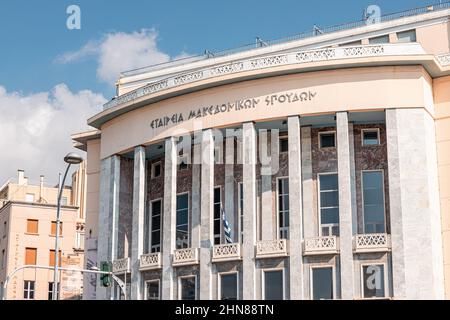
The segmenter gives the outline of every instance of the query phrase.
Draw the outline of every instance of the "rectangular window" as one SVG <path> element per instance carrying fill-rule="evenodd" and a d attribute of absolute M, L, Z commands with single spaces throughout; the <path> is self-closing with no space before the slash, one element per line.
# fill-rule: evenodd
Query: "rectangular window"
<path fill-rule="evenodd" d="M 24 299 L 29 300 L 30 300 L 34 299 L 35 287 L 35 281 L 24 281 Z"/>
<path fill-rule="evenodd" d="M 280 137 L 279 140 L 279 148 L 281 153 L 288 152 L 288 148 L 289 144 L 288 141 L 288 137 Z"/>
<path fill-rule="evenodd" d="M 53 300 L 53 292 L 54 282 L 49 282 L 48 285 L 48 300 Z M 56 293 L 58 296 L 59 288 L 59 284 L 58 282 L 58 287 Z"/>
<path fill-rule="evenodd" d="M 176 222 L 176 249 L 189 248 L 189 228 L 188 230 L 189 224 L 189 200 L 188 193 L 186 193 L 177 195 Z"/>
<path fill-rule="evenodd" d="M 361 270 L 362 274 L 361 279 L 362 279 L 363 295 L 364 298 L 381 298 L 385 297 L 385 272 L 383 264 L 375 264 L 371 265 L 363 265 Z"/>
<path fill-rule="evenodd" d="M 37 257 L 37 249 L 35 248 L 26 248 L 25 251 L 25 265 L 36 265 Z"/>
<path fill-rule="evenodd" d="M 151 178 L 157 178 L 161 176 L 161 162 L 160 161 L 153 163 L 151 166 Z"/>
<path fill-rule="evenodd" d="M 319 174 L 319 188 L 320 192 L 319 199 L 320 214 L 321 236 L 339 235 L 339 202 L 338 179 L 338 174 Z"/>
<path fill-rule="evenodd" d="M 283 300 L 284 298 L 283 270 L 268 271 L 264 270 L 263 272 L 264 290 L 264 300 Z"/>
<path fill-rule="evenodd" d="M 27 220 L 27 233 L 32 234 L 38 234 L 38 220 L 28 219 Z"/>
<path fill-rule="evenodd" d="M 35 196 L 35 195 L 31 193 L 27 193 L 25 196 L 25 201 L 28 202 L 34 202 Z"/>
<path fill-rule="evenodd" d="M 336 147 L 336 141 L 335 132 L 320 132 L 319 135 L 319 144 L 320 148 L 332 148 Z"/>
<path fill-rule="evenodd" d="M 1 263 L 0 268 L 1 269 L 2 269 L 6 267 L 6 251 L 4 248 L 2 251 L 0 265 Z"/>
<path fill-rule="evenodd" d="M 85 235 L 84 232 L 76 232 L 75 243 L 75 249 L 83 249 L 84 247 L 84 239 Z"/>
<path fill-rule="evenodd" d="M 377 129 L 363 129 L 362 132 L 362 145 L 364 146 L 379 145 L 380 143 L 379 130 Z"/>
<path fill-rule="evenodd" d="M 412 42 L 416 42 L 416 30 L 407 30 L 409 31 L 398 32 L 397 34 L 397 38 L 399 43 Z"/>
<path fill-rule="evenodd" d="M 214 189 L 214 200 L 213 198 L 214 204 L 214 216 L 213 220 L 214 232 L 214 244 L 220 244 L 221 242 L 221 208 L 222 204 L 221 199 L 221 187 L 217 187 L 215 188 Z"/>
<path fill-rule="evenodd" d="M 160 300 L 160 281 L 158 280 L 152 280 L 150 281 L 146 281 L 145 284 L 145 300 Z"/>
<path fill-rule="evenodd" d="M 369 44 L 380 44 L 389 43 L 389 35 L 382 35 L 384 36 L 380 36 L 372 38 L 369 39 Z"/>
<path fill-rule="evenodd" d="M 289 239 L 289 178 L 279 178 L 278 181 L 278 211 L 279 231 L 279 235 L 280 239 Z"/>
<path fill-rule="evenodd" d="M 196 276 L 190 276 L 188 277 L 183 277 L 179 278 L 179 299 L 182 300 L 196 300 Z"/>
<path fill-rule="evenodd" d="M 362 41 L 360 40 L 356 40 L 358 41 L 354 41 L 340 44 L 338 45 L 342 47 L 345 46 L 358 46 L 362 44 Z"/>
<path fill-rule="evenodd" d="M 364 230 L 365 233 L 385 233 L 385 219 L 384 196 L 384 184 L 383 171 L 363 171 L 362 174 L 363 196 Z"/>
<path fill-rule="evenodd" d="M 236 273 L 230 273 L 226 274 L 221 274 L 219 275 L 220 287 L 220 295 L 219 299 L 222 300 L 238 300 L 238 274 Z"/>
<path fill-rule="evenodd" d="M 239 227 L 240 243 L 243 243 L 243 233 L 244 235 L 243 226 L 243 206 L 244 202 L 243 189 L 243 184 L 242 182 L 238 184 L 239 208 L 238 207 L 239 215 Z"/>
<path fill-rule="evenodd" d="M 154 253 L 155 252 L 161 252 L 161 220 L 162 206 L 162 202 L 159 198 L 158 200 L 152 201 L 150 205 L 150 216 L 148 229 L 150 230 L 149 238 L 150 248 L 150 252 Z"/>
<path fill-rule="evenodd" d="M 55 266 L 55 250 L 50 250 L 49 253 L 49 266 Z M 59 251 L 58 264 L 60 267 L 61 265 L 61 251 Z"/>
<path fill-rule="evenodd" d="M 52 221 L 51 224 L 51 234 L 52 236 L 56 236 L 56 227 L 57 223 L 56 221 Z M 62 236 L 63 224 L 64 223 L 60 222 L 59 235 L 60 236 Z"/>
<path fill-rule="evenodd" d="M 315 300 L 334 299 L 333 286 L 333 267 L 315 267 L 311 269 L 311 276 L 312 286 L 311 284 L 312 292 L 312 299 Z"/>
<path fill-rule="evenodd" d="M 3 224 L 3 237 L 4 239 L 7 235 L 7 224 L 6 220 Z"/>

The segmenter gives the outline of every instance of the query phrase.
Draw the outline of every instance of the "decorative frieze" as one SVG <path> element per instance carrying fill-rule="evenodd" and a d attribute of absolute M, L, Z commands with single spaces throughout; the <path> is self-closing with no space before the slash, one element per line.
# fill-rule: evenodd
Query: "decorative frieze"
<path fill-rule="evenodd" d="M 199 80 L 202 78 L 203 78 L 203 71 L 199 71 L 197 72 L 189 73 L 184 75 L 178 76 L 173 79 L 175 85 L 181 85 L 187 83 L 188 83 Z"/>
<path fill-rule="evenodd" d="M 287 54 L 283 55 L 278 55 L 255 59 L 250 61 L 250 64 L 252 68 L 261 68 L 268 67 L 276 65 L 286 64 L 288 62 L 288 58 Z"/>

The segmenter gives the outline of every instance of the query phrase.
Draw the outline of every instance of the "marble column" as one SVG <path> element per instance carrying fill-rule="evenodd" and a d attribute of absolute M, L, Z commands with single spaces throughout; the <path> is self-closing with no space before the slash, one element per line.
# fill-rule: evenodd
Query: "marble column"
<path fill-rule="evenodd" d="M 305 238 L 318 237 L 318 228 L 315 223 L 313 193 L 314 195 L 314 188 L 312 172 L 312 155 L 311 132 L 311 126 L 306 126 L 301 128 L 301 157 L 302 187 L 303 209 L 303 233 Z"/>
<path fill-rule="evenodd" d="M 201 175 L 201 150 L 202 132 L 198 131 L 194 133 L 194 137 L 192 155 L 193 153 L 192 162 L 192 202 L 191 211 L 192 217 L 191 240 L 191 247 L 196 248 L 200 248 L 201 221 L 201 210 L 200 206 L 201 198 L 201 185 L 200 181 Z"/>
<path fill-rule="evenodd" d="M 290 297 L 291 300 L 299 300 L 303 299 L 304 292 L 303 287 L 303 268 L 302 245 L 303 234 L 302 211 L 302 183 L 301 160 L 301 147 L 300 118 L 297 116 L 288 117 L 288 137 L 289 159 L 289 246 L 290 244 L 289 253 L 290 254 L 289 261 Z"/>
<path fill-rule="evenodd" d="M 256 134 L 254 122 L 247 122 L 243 124 L 243 195 L 244 199 L 243 206 L 243 224 L 244 236 L 242 248 L 243 256 L 242 267 L 243 265 L 243 300 L 251 300 L 255 299 L 255 254 L 256 232 L 256 154 Z"/>
<path fill-rule="evenodd" d="M 140 257 L 143 253 L 144 241 L 144 223 L 146 191 L 146 154 L 145 147 L 139 146 L 134 149 L 134 173 L 133 200 L 132 235 L 131 266 L 131 300 L 143 300 L 143 285 L 139 268 L 139 263 Z"/>
<path fill-rule="evenodd" d="M 339 216 L 340 250 L 341 289 L 341 298 L 347 300 L 354 299 L 355 295 L 354 284 L 353 239 L 353 210 L 356 210 L 353 201 L 354 197 L 352 185 L 351 144 L 350 142 L 348 116 L 347 112 L 338 112 L 336 115 L 337 139 L 338 175 L 339 199 Z"/>
<path fill-rule="evenodd" d="M 171 137 L 166 139 L 165 144 L 165 157 L 164 180 L 163 218 L 163 235 L 162 258 L 162 300 L 171 300 L 175 299 L 174 284 L 174 271 L 172 265 L 172 256 L 175 249 L 176 237 L 176 192 L 177 170 L 177 156 L 176 137 Z"/>
<path fill-rule="evenodd" d="M 235 163 L 234 159 L 235 151 L 234 153 L 235 140 L 235 136 L 225 137 L 225 201 L 224 208 L 227 220 L 232 230 L 232 238 L 234 242 L 238 242 L 238 228 L 236 228 L 237 224 L 238 218 L 235 214 L 235 208 L 234 197 L 236 182 L 235 184 L 234 167 Z"/>
<path fill-rule="evenodd" d="M 212 275 L 211 271 L 212 267 L 211 254 L 213 243 L 213 214 L 214 180 L 214 145 L 213 132 L 211 129 L 203 130 L 202 143 L 202 155 L 201 178 L 201 230 L 200 261 L 200 300 L 212 300 Z"/>

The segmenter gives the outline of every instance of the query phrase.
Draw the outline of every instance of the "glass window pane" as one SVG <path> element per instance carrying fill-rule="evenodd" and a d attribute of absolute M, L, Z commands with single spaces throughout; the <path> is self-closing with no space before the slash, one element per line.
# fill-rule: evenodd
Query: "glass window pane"
<path fill-rule="evenodd" d="M 288 139 L 284 138 L 280 138 L 280 152 L 287 152 L 288 150 Z"/>
<path fill-rule="evenodd" d="M 283 300 L 283 278 L 282 271 L 267 271 L 265 272 L 264 273 L 264 284 L 265 300 Z"/>
<path fill-rule="evenodd" d="M 378 131 L 374 130 L 375 131 L 363 131 L 363 145 L 377 145 L 379 144 L 379 140 Z"/>
<path fill-rule="evenodd" d="M 330 147 L 335 147 L 335 134 L 333 133 L 323 133 L 325 134 L 320 134 L 320 146 L 321 148 Z"/>
<path fill-rule="evenodd" d="M 237 300 L 237 274 L 223 274 L 225 275 L 221 275 L 221 300 Z"/>
<path fill-rule="evenodd" d="M 376 44 L 389 43 L 389 35 L 385 35 L 381 36 L 372 38 L 369 39 L 369 44 Z"/>
<path fill-rule="evenodd" d="M 177 211 L 177 225 L 180 225 L 187 224 L 188 220 L 188 210 L 179 210 L 181 211 Z"/>
<path fill-rule="evenodd" d="M 321 209 L 321 224 L 334 224 L 334 223 L 338 224 L 339 222 L 339 209 L 337 208 L 328 208 L 326 209 Z"/>
<path fill-rule="evenodd" d="M 397 33 L 398 42 L 400 43 L 411 42 L 416 42 L 416 31 L 414 30 L 410 30 L 406 31 Z"/>
<path fill-rule="evenodd" d="M 221 192 L 220 188 L 215 188 L 214 191 L 214 203 L 217 203 L 221 201 L 221 194 L 220 190 Z"/>
<path fill-rule="evenodd" d="M 338 190 L 338 175 L 336 174 L 328 174 L 324 175 L 320 175 L 319 177 L 320 181 L 320 189 L 321 191 L 326 190 Z"/>
<path fill-rule="evenodd" d="M 385 297 L 384 278 L 384 265 L 371 265 L 369 266 L 363 266 L 363 280 L 364 296 L 365 298 L 378 297 Z"/>
<path fill-rule="evenodd" d="M 326 207 L 338 207 L 339 203 L 338 191 L 334 192 L 321 192 L 320 197 L 320 204 L 322 208 Z"/>
<path fill-rule="evenodd" d="M 190 277 L 188 278 L 183 278 L 180 280 L 181 292 L 181 300 L 195 300 L 195 277 Z"/>
<path fill-rule="evenodd" d="M 188 194 L 177 195 L 177 210 L 179 210 L 183 209 L 188 208 Z"/>
<path fill-rule="evenodd" d="M 153 232 L 152 233 L 152 241 L 151 245 L 153 246 L 155 245 L 159 245 L 160 243 L 160 231 L 155 231 Z"/>
<path fill-rule="evenodd" d="M 384 205 L 384 194 L 383 175 L 382 171 L 373 171 L 369 172 L 363 172 L 363 193 L 364 217 L 365 227 L 375 223 L 376 224 L 382 224 L 374 228 L 370 228 L 364 231 L 368 233 L 375 232 L 374 229 L 384 229 L 385 218 Z"/>
<path fill-rule="evenodd" d="M 161 214 L 161 201 L 156 201 L 152 203 L 152 213 L 153 215 L 157 215 Z"/>
<path fill-rule="evenodd" d="M 331 267 L 327 268 L 312 268 L 313 296 L 313 300 L 329 299 L 333 299 L 333 281 L 332 268 Z"/>
<path fill-rule="evenodd" d="M 159 281 L 152 281 L 146 283 L 147 287 L 146 286 L 147 291 L 146 294 L 147 300 L 159 300 Z"/>

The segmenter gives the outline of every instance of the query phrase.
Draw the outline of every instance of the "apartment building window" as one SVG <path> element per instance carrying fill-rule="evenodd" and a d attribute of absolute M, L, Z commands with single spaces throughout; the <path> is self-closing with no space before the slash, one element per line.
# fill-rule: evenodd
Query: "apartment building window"
<path fill-rule="evenodd" d="M 51 234 L 52 236 L 56 236 L 56 229 L 57 223 L 56 221 L 52 221 L 51 224 Z M 60 225 L 59 231 L 59 235 L 62 236 L 63 232 L 62 234 L 63 228 L 63 222 L 60 222 L 59 227 Z"/>
<path fill-rule="evenodd" d="M 158 280 L 151 280 L 145 282 L 145 300 L 160 300 L 160 281 Z"/>
<path fill-rule="evenodd" d="M 238 184 L 238 189 L 239 195 L 238 193 L 239 203 L 239 209 L 238 207 L 239 215 L 239 234 L 240 242 L 243 243 L 243 236 L 244 232 L 243 223 L 243 209 L 244 201 L 243 188 L 243 184 L 242 182 Z"/>
<path fill-rule="evenodd" d="M 362 265 L 361 268 L 362 290 L 363 294 L 363 298 L 385 298 L 385 268 L 384 264 L 369 264 L 367 265 Z"/>
<path fill-rule="evenodd" d="M 414 42 L 416 42 L 416 30 L 414 29 L 412 30 L 411 30 L 400 32 L 397 33 L 397 38 L 399 43 Z"/>
<path fill-rule="evenodd" d="M 31 193 L 27 193 L 25 196 L 25 201 L 28 202 L 34 202 L 35 196 L 35 195 Z"/>
<path fill-rule="evenodd" d="M 362 171 L 363 204 L 364 233 L 385 233 L 385 216 L 384 193 L 384 182 L 383 171 L 380 170 L 376 171 Z"/>
<path fill-rule="evenodd" d="M 6 249 L 3 249 L 2 251 L 0 265 L 1 263 L 0 268 L 1 269 L 2 269 L 6 267 Z"/>
<path fill-rule="evenodd" d="M 322 148 L 332 148 L 336 147 L 336 135 L 334 131 L 332 132 L 319 132 L 319 147 Z"/>
<path fill-rule="evenodd" d="M 38 234 L 38 220 L 31 219 L 27 219 L 27 233 L 30 234 Z"/>
<path fill-rule="evenodd" d="M 176 249 L 189 248 L 189 223 L 188 219 L 189 211 L 189 193 L 185 193 L 177 195 L 176 214 Z"/>
<path fill-rule="evenodd" d="M 382 44 L 389 43 L 389 35 L 382 35 L 384 36 L 372 37 L 374 38 L 369 38 L 369 44 Z"/>
<path fill-rule="evenodd" d="M 320 192 L 319 200 L 320 216 L 319 214 L 321 228 L 320 229 L 321 235 L 324 236 L 339 235 L 339 200 L 338 179 L 338 175 L 333 173 L 334 174 L 319 174 L 319 194 Z"/>
<path fill-rule="evenodd" d="M 180 277 L 179 280 L 179 299 L 182 300 L 196 300 L 196 290 L 197 292 L 196 276 L 188 276 L 186 277 Z"/>
<path fill-rule="evenodd" d="M 215 187 L 214 190 L 214 214 L 213 218 L 214 236 L 214 244 L 220 244 L 221 242 L 221 209 L 222 205 L 221 196 L 221 187 Z"/>
<path fill-rule="evenodd" d="M 283 270 L 263 270 L 263 300 L 284 300 L 284 277 Z"/>
<path fill-rule="evenodd" d="M 48 285 L 48 300 L 53 300 L 53 294 L 54 282 L 49 282 Z M 57 292 L 56 292 L 58 296 L 60 285 L 59 287 L 59 283 L 58 282 L 57 288 Z"/>
<path fill-rule="evenodd" d="M 50 250 L 49 253 L 49 266 L 55 266 L 55 250 Z M 58 265 L 61 266 L 61 251 L 59 251 L 58 261 Z"/>
<path fill-rule="evenodd" d="M 219 299 L 222 300 L 238 300 L 238 275 L 237 271 L 232 273 L 227 273 L 219 274 L 219 295 L 220 293 Z"/>
<path fill-rule="evenodd" d="M 25 248 L 25 265 L 36 265 L 37 257 L 37 249 L 35 248 Z"/>
<path fill-rule="evenodd" d="M 380 139 L 379 130 L 377 129 L 364 129 L 361 131 L 362 135 L 362 145 L 365 146 L 379 145 L 380 143 Z"/>
<path fill-rule="evenodd" d="M 159 162 L 152 163 L 151 168 L 151 178 L 157 178 L 161 176 L 162 169 L 160 160 Z"/>
<path fill-rule="evenodd" d="M 311 267 L 311 283 L 312 281 L 311 287 L 312 291 L 311 296 L 313 300 L 317 300 L 332 299 L 334 298 L 334 290 L 333 271 L 333 267 L 329 266 L 324 267 Z"/>
<path fill-rule="evenodd" d="M 284 136 L 279 138 L 279 145 L 280 153 L 283 153 L 288 152 L 289 148 L 288 137 L 286 136 Z"/>
<path fill-rule="evenodd" d="M 278 215 L 279 231 L 279 235 L 280 239 L 289 239 L 289 178 L 279 178 L 278 181 L 278 190 L 277 188 L 278 196 Z"/>
<path fill-rule="evenodd" d="M 147 221 L 147 227 L 150 232 L 148 233 L 149 237 L 150 248 L 150 252 L 160 252 L 161 246 L 161 222 L 162 204 L 162 200 L 158 199 L 150 202 L 150 217 Z M 148 251 L 148 246 L 147 249 Z"/>
<path fill-rule="evenodd" d="M 75 235 L 75 249 L 83 249 L 84 247 L 84 240 L 85 236 L 84 232 L 76 232 Z"/>
<path fill-rule="evenodd" d="M 34 299 L 35 293 L 35 281 L 30 281 L 26 280 L 25 282 L 24 280 L 24 299 L 29 300 L 30 300 Z"/>

